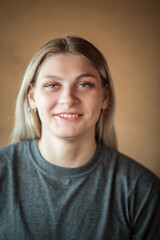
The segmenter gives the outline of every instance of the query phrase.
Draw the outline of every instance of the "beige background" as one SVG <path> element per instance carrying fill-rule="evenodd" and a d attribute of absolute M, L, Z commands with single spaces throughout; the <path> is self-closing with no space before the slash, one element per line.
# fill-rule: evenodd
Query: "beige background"
<path fill-rule="evenodd" d="M 1 69 L 0 84 L 0 109 L 1 113 L 0 122 L 0 148 L 8 143 L 13 121 L 14 104 L 23 74 L 30 59 L 37 48 L 42 44 L 52 38 L 68 35 L 77 35 L 86 38 L 98 47 L 104 54 L 108 61 L 111 71 L 115 87 L 117 99 L 116 128 L 118 136 L 119 150 L 135 159 L 147 167 L 160 176 L 160 130 L 159 126 L 160 114 L 159 105 L 160 96 L 159 92 L 160 84 L 160 5 L 158 0 L 133 1 L 115 0 L 58 0 L 30 1 L 16 0 L 12 1 L 4 0 L 0 0 L 0 24 L 1 28 L 0 33 L 0 65 Z"/>

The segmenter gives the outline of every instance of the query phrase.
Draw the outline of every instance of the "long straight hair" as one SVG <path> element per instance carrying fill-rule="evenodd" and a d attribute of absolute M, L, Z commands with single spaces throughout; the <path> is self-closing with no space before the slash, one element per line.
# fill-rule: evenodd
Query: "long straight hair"
<path fill-rule="evenodd" d="M 97 142 L 101 142 L 107 146 L 111 148 L 117 149 L 117 143 L 115 130 L 114 125 L 115 101 L 115 97 L 113 84 L 111 76 L 108 65 L 105 59 L 99 50 L 92 44 L 86 40 L 82 38 L 74 36 L 68 36 L 65 38 L 57 38 L 49 41 L 40 47 L 33 56 L 26 70 L 16 102 L 15 114 L 15 118 L 13 131 L 11 137 L 11 143 L 20 142 L 26 140 L 36 139 L 40 138 L 41 134 L 41 122 L 37 113 L 33 111 L 29 111 L 28 97 L 27 96 L 30 83 L 35 82 L 38 70 L 45 59 L 52 55 L 58 54 L 71 53 L 79 55 L 85 58 L 96 69 L 99 74 L 101 78 L 102 86 L 108 83 L 110 92 L 111 100 L 111 104 L 104 113 L 102 110 L 99 119 L 96 125 L 96 138 Z"/>

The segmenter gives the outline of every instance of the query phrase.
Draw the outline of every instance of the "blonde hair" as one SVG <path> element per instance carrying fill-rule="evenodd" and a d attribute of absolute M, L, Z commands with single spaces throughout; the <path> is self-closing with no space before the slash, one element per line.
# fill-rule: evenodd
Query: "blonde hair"
<path fill-rule="evenodd" d="M 106 112 L 101 111 L 99 119 L 96 125 L 96 136 L 97 142 L 101 142 L 107 146 L 112 148 L 117 149 L 117 143 L 114 125 L 115 101 L 114 89 L 109 69 L 105 59 L 99 50 L 89 42 L 82 38 L 74 36 L 68 36 L 65 38 L 59 38 L 49 41 L 40 47 L 34 55 L 31 60 L 26 70 L 19 93 L 17 99 L 15 113 L 15 119 L 13 131 L 11 137 L 11 142 L 13 143 L 20 142 L 25 140 L 34 139 L 40 138 L 41 134 L 41 122 L 37 113 L 33 111 L 34 112 L 29 112 L 29 107 L 27 94 L 28 94 L 29 85 L 36 80 L 36 76 L 39 68 L 46 58 L 52 55 L 56 54 L 67 53 L 71 53 L 79 55 L 83 57 L 89 61 L 98 72 L 101 78 L 103 87 L 108 82 L 110 91 L 111 99 L 111 104 L 108 108 Z"/>

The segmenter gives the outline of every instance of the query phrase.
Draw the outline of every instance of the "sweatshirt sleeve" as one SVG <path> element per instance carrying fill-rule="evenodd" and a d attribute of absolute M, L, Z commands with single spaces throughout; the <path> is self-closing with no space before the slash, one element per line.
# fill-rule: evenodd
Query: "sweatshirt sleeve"
<path fill-rule="evenodd" d="M 148 175 L 141 176 L 141 177 L 135 189 L 134 198 L 135 199 L 131 201 L 131 210 L 133 214 L 134 211 L 134 216 L 132 215 L 132 240 L 160 240 L 160 183 L 159 179 L 155 176 L 151 174 L 146 174 Z"/>

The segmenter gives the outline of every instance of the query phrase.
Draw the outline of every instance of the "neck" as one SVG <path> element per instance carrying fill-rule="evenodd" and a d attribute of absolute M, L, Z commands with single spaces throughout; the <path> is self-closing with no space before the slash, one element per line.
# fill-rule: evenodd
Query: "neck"
<path fill-rule="evenodd" d="M 52 140 L 50 139 L 47 141 L 42 138 L 39 141 L 39 149 L 41 154 L 44 159 L 52 164 L 63 167 L 70 168 L 80 167 L 86 163 L 91 159 L 95 152 L 96 148 L 96 144 L 94 136 L 90 136 L 90 138 L 85 139 L 84 137 L 82 140 L 82 137 L 78 139 L 62 139 L 54 137 L 52 137 Z"/>

